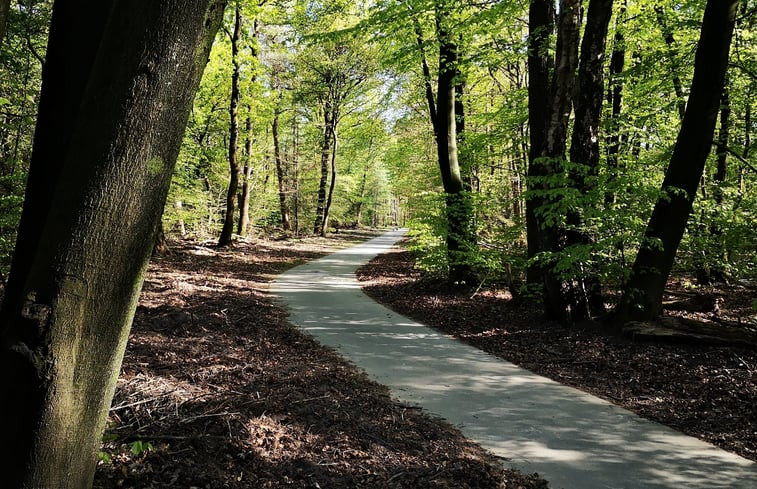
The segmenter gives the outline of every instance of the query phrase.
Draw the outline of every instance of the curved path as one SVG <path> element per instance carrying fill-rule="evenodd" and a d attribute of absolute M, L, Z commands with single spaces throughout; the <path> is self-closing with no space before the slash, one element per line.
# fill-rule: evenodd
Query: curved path
<path fill-rule="evenodd" d="M 405 402 L 416 404 L 456 425 L 467 436 L 506 460 L 506 464 L 526 472 L 537 472 L 549 481 L 553 489 L 659 488 L 692 489 L 757 488 L 757 464 L 643 418 L 603 400 L 529 372 L 401 316 L 376 303 L 362 293 L 354 275 L 355 269 L 389 248 L 404 235 L 401 230 L 390 232 L 362 244 L 290 270 L 277 278 L 271 289 L 289 308 L 291 321 L 326 345 L 334 348 L 376 380 L 390 387 L 393 395 Z"/>

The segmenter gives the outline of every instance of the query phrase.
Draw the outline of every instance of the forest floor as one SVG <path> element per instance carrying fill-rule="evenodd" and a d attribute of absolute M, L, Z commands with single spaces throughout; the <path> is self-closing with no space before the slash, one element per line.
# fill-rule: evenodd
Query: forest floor
<path fill-rule="evenodd" d="M 349 363 L 287 323 L 286 312 L 271 300 L 265 289 L 274 276 L 288 268 L 370 236 L 359 233 L 341 233 L 328 240 L 311 238 L 293 241 L 242 241 L 231 249 L 217 249 L 213 245 L 187 242 L 172 244 L 172 254 L 153 258 L 147 275 L 111 409 L 95 481 L 94 488 L 280 488 L 512 488 L 535 489 L 548 487 L 541 478 L 503 469 L 498 459 L 468 440 L 448 424 L 392 399 L 386 388 L 371 381 Z"/>
<path fill-rule="evenodd" d="M 445 281 L 426 276 L 414 268 L 414 258 L 408 250 L 397 249 L 376 258 L 357 272 L 365 292 L 379 302 L 402 314 L 534 372 L 598 396 L 641 415 L 757 462 L 757 353 L 756 349 L 660 342 L 643 342 L 601 335 L 595 330 L 563 327 L 545 320 L 534 303 L 515 300 L 504 287 L 483 285 L 480 289 L 450 288 Z M 719 286 L 704 296 L 717 298 L 717 314 L 732 321 L 753 316 L 752 301 L 757 298 L 757 286 Z M 689 297 L 685 300 L 672 301 L 676 310 L 667 313 L 697 319 L 707 315 L 693 298 L 701 296 L 689 293 L 685 279 L 669 283 L 670 299 Z"/>

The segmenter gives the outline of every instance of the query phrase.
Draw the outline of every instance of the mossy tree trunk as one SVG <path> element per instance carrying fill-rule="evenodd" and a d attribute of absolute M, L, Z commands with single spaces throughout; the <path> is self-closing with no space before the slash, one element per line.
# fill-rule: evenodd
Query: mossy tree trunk
<path fill-rule="evenodd" d="M 19 488 L 64 487 L 77 489 L 91 487 L 97 453 L 136 304 L 188 115 L 225 3 L 212 0 L 99 0 L 56 2 L 53 13 L 30 174 L 14 260 L 0 318 L 0 444 L 5 448 L 0 467 L 4 487 Z"/>

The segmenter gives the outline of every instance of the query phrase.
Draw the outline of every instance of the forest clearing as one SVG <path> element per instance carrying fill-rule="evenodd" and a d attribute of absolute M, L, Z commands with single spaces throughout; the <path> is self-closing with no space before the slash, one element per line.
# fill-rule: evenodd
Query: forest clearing
<path fill-rule="evenodd" d="M 98 1 L 0 0 L 0 399 L 0 446 L 11 447 L 0 459 L 0 485 L 13 488 L 166 487 L 545 487 L 544 479 L 503 469 L 500 461 L 444 421 L 427 415 L 294 326 L 295 311 L 272 299 L 266 289 L 275 275 L 391 228 L 409 228 L 406 242 L 357 271 L 367 293 L 382 304 L 469 345 L 733 452 L 757 462 L 757 155 L 753 147 L 757 125 L 757 5 L 754 0 L 496 0 L 484 2 L 440 0 L 105 0 Z"/>

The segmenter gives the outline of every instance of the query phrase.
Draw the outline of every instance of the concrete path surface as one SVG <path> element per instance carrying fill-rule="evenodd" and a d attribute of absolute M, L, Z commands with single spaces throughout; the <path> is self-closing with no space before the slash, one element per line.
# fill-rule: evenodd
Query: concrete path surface
<path fill-rule="evenodd" d="M 757 464 L 643 418 L 598 398 L 534 374 L 412 321 L 379 305 L 363 294 L 354 276 L 354 271 L 374 256 L 390 248 L 404 233 L 399 230 L 291 270 L 279 276 L 271 289 L 289 308 L 291 321 L 365 370 L 372 378 L 390 387 L 393 395 L 405 402 L 416 404 L 456 425 L 467 436 L 506 460 L 505 464 L 528 473 L 537 472 L 549 481 L 552 488 L 578 489 L 637 488 L 713 489 L 718 488 L 757 489 Z"/>

